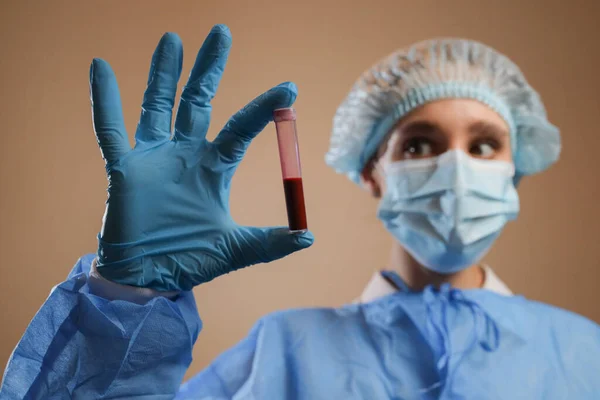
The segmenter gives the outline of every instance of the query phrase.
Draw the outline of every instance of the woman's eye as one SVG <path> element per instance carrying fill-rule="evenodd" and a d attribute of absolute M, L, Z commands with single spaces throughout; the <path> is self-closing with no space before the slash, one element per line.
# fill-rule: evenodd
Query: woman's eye
<path fill-rule="evenodd" d="M 422 138 L 414 138 L 406 141 L 403 146 L 403 159 L 419 158 L 430 157 L 433 155 L 433 144 L 428 139 Z"/>
<path fill-rule="evenodd" d="M 481 158 L 489 158 L 493 157 L 497 150 L 498 146 L 494 143 L 487 141 L 482 141 L 484 142 L 479 142 L 472 145 L 469 150 L 470 154 L 476 157 Z"/>

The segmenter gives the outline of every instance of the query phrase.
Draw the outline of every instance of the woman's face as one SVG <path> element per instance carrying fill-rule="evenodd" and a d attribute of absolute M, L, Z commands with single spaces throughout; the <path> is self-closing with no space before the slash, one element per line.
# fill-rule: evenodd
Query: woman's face
<path fill-rule="evenodd" d="M 404 160 L 428 158 L 439 156 L 447 151 L 459 149 L 474 158 L 512 162 L 509 127 L 502 117 L 487 106 L 475 100 L 461 99 L 447 99 L 429 103 L 416 109 L 400 120 L 379 149 L 374 159 L 364 170 L 362 176 L 364 185 L 378 198 L 384 190 L 384 179 L 379 168 L 373 168 L 377 164 L 383 166 L 388 163 Z"/>

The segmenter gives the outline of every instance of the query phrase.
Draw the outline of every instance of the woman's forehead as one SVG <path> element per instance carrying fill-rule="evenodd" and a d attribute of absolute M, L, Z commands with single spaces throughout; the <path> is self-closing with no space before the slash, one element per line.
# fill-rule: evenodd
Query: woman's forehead
<path fill-rule="evenodd" d="M 509 125 L 499 114 L 486 105 L 476 100 L 468 99 L 443 99 L 431 102 L 417 108 L 398 121 L 393 130 L 399 130 L 418 123 L 424 126 L 429 125 L 444 130 L 452 131 L 456 129 L 463 129 L 474 124 L 485 124 L 497 127 L 498 130 L 509 132 Z"/>

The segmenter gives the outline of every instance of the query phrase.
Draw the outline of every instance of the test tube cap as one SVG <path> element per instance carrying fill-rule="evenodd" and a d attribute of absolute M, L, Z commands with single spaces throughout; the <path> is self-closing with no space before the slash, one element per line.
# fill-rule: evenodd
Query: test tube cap
<path fill-rule="evenodd" d="M 274 122 L 288 121 L 292 121 L 296 120 L 296 112 L 294 108 L 280 108 L 282 109 L 278 109 L 274 110 L 273 115 Z"/>

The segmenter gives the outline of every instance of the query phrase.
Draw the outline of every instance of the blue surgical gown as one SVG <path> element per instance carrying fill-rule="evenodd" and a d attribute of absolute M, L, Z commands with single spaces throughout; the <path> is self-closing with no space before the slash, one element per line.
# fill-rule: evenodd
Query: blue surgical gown
<path fill-rule="evenodd" d="M 337 308 L 295 309 L 271 314 L 259 320 L 244 340 L 218 357 L 209 367 L 182 385 L 181 381 L 191 361 L 192 348 L 202 326 L 192 293 L 183 293 L 174 300 L 156 298 L 143 305 L 122 301 L 109 301 L 91 293 L 86 282 L 93 254 L 80 259 L 66 281 L 55 288 L 31 322 L 8 362 L 0 392 L 0 399 L 307 399 L 541 399 L 600 400 L 600 326 L 581 316 L 517 296 L 503 296 L 484 290 L 427 289 L 421 292 L 398 292 L 367 304 L 358 304 Z"/>

